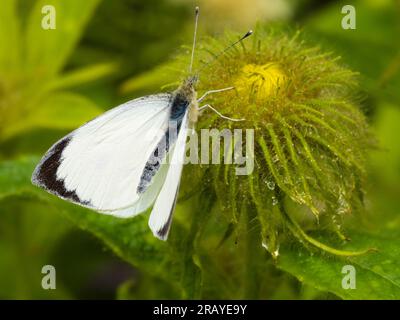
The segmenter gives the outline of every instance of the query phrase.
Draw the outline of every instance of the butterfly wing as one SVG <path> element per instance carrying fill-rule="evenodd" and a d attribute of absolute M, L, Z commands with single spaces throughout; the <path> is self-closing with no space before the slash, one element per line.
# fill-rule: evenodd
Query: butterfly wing
<path fill-rule="evenodd" d="M 150 157 L 154 157 L 154 153 L 168 129 L 168 125 L 172 100 L 172 94 L 159 94 L 136 99 L 114 108 L 84 125 L 62 139 L 50 148 L 36 168 L 32 176 L 32 182 L 48 191 L 64 199 L 97 211 L 123 217 L 132 216 L 145 210 L 151 205 L 159 191 L 162 183 L 151 183 L 157 180 L 162 181 L 166 174 L 166 168 L 158 162 L 151 169 L 152 174 L 144 177 L 143 173 Z"/>
<path fill-rule="evenodd" d="M 187 111 L 183 118 L 180 130 L 174 147 L 168 172 L 161 190 L 154 205 L 149 220 L 149 226 L 155 236 L 161 240 L 165 240 L 167 239 L 178 194 L 181 176 L 184 160 L 187 134 L 188 132 L 188 111 Z"/>

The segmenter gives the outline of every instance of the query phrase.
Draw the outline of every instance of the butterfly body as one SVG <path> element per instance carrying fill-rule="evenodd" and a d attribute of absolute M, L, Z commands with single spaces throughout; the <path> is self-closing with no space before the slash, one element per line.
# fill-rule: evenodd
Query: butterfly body
<path fill-rule="evenodd" d="M 181 86 L 173 93 L 174 97 L 174 100 L 171 112 L 171 120 L 178 118 L 182 114 L 188 109 L 189 115 L 189 121 L 192 123 L 196 123 L 198 119 L 199 109 L 197 98 L 197 93 L 194 86 L 198 80 L 198 76 L 191 76 L 183 82 Z"/>

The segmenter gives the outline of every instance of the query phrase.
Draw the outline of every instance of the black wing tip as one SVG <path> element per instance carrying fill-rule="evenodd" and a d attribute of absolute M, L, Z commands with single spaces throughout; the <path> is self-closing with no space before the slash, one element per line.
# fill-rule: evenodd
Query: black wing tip
<path fill-rule="evenodd" d="M 161 227 L 162 228 L 155 229 L 150 223 L 150 219 L 149 222 L 149 226 L 152 231 L 154 236 L 160 240 L 165 241 L 169 238 L 168 237 L 172 222 L 173 210 L 171 210 L 168 219 Z"/>
<path fill-rule="evenodd" d="M 176 206 L 178 191 L 177 191 L 175 195 L 174 202 L 170 212 L 169 215 L 168 219 L 163 226 L 159 229 L 155 231 L 153 231 L 153 235 L 157 238 L 161 240 L 165 241 L 169 238 L 168 237 L 172 223 L 173 214 Z M 179 185 L 178 188 L 179 190 Z"/>
<path fill-rule="evenodd" d="M 154 232 L 153 231 L 154 236 L 160 240 L 165 241 L 167 241 L 172 222 L 172 216 L 171 214 L 168 220 L 163 227 L 158 230 Z"/>
<path fill-rule="evenodd" d="M 167 221 L 160 229 L 156 230 L 151 230 L 153 231 L 153 235 L 160 240 L 165 241 L 169 238 L 168 237 L 172 222 L 172 213 L 171 213 Z"/>
<path fill-rule="evenodd" d="M 51 147 L 36 167 L 32 174 L 31 179 L 32 184 L 41 188 L 52 194 L 53 194 L 63 199 L 85 206 L 91 205 L 88 201 L 82 201 L 76 193 L 75 190 L 69 190 L 65 187 L 64 180 L 57 177 L 57 170 L 61 163 L 61 159 L 62 153 L 72 138 L 68 135 Z"/>
<path fill-rule="evenodd" d="M 164 234 L 161 230 L 156 232 L 155 231 L 154 236 L 160 240 L 165 241 L 167 241 L 169 232 L 165 233 Z"/>

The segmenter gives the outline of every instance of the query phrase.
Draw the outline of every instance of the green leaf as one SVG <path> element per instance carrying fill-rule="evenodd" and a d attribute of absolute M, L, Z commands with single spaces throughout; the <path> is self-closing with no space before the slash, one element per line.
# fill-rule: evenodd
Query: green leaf
<path fill-rule="evenodd" d="M 67 92 L 57 92 L 44 97 L 44 98 L 35 105 L 37 106 L 22 119 L 14 125 L 5 127 L 3 133 L 3 138 L 9 138 L 33 128 L 64 129 L 73 129 L 83 124 L 100 114 L 103 110 L 99 108 L 92 102 L 88 99 L 80 95 Z"/>
<path fill-rule="evenodd" d="M 398 36 L 398 23 L 400 15 L 393 1 L 367 1 L 360 0 L 351 2 L 356 10 L 356 30 L 346 30 L 341 27 L 341 20 L 346 15 L 341 13 L 341 7 L 348 3 L 344 2 L 338 3 L 333 3 L 325 8 L 317 15 L 312 15 L 305 23 L 305 29 L 309 37 L 314 37 L 316 41 L 335 51 L 343 56 L 343 61 L 355 70 L 360 72 L 362 83 L 370 95 L 374 95 L 384 100 L 400 102 L 400 97 L 398 88 L 400 84 L 400 43 L 396 40 Z"/>
<path fill-rule="evenodd" d="M 17 6 L 16 2 L 7 0 L 4 5 L 5 9 L 0 12 L 0 43 L 5 44 L 5 50 L 0 50 L 0 76 L 2 80 L 0 84 L 0 140 L 5 141 L 13 137 L 33 128 L 72 129 L 102 112 L 96 105 L 87 99 L 72 93 L 54 93 L 53 91 L 76 86 L 108 75 L 116 70 L 116 63 L 101 63 L 60 75 L 61 70 L 83 32 L 87 22 L 100 0 L 91 0 L 83 2 L 75 0 L 67 1 L 54 0 L 48 1 L 39 0 L 29 5 Z M 55 6 L 55 29 L 46 30 L 42 28 L 42 22 L 48 12 L 41 9 L 47 6 Z M 29 16 L 23 37 L 19 35 L 19 21 L 24 20 L 21 13 L 17 16 L 16 10 L 22 7 L 29 12 Z M 25 40 L 24 55 L 19 59 L 20 40 Z"/>
<path fill-rule="evenodd" d="M 348 234 L 353 241 L 344 248 L 354 250 L 354 245 L 357 244 L 357 249 L 368 248 L 376 248 L 378 252 L 371 252 L 361 256 L 343 259 L 309 251 L 299 244 L 293 245 L 287 245 L 282 248 L 280 256 L 278 260 L 278 267 L 296 276 L 300 281 L 310 285 L 321 290 L 330 292 L 344 299 L 400 299 L 400 266 L 398 262 L 400 258 L 400 249 L 397 244 L 400 240 L 400 232 L 385 233 L 385 237 L 374 233 L 353 231 Z M 342 286 L 342 279 L 346 274 L 342 273 L 342 268 L 346 265 L 353 265 L 356 271 L 356 289 L 344 289 Z"/>
<path fill-rule="evenodd" d="M 54 90 L 59 89 L 64 89 L 70 87 L 75 87 L 82 84 L 102 78 L 111 74 L 115 72 L 118 66 L 114 63 L 102 63 L 93 65 L 69 72 L 61 75 L 53 81 L 50 84 L 48 89 Z"/>
<path fill-rule="evenodd" d="M 58 0 L 38 0 L 32 10 L 27 24 L 26 45 L 26 68 L 29 73 L 37 77 L 50 76 L 57 74 L 64 65 L 68 57 L 82 34 L 84 27 L 93 13 L 100 0 L 89 0 L 85 1 L 73 0 L 66 1 Z M 42 19 L 46 16 L 42 12 L 42 8 L 49 5 L 54 6 L 56 11 L 56 30 L 46 30 L 42 28 Z"/>
<path fill-rule="evenodd" d="M 103 241 L 119 256 L 133 265 L 138 267 L 142 270 L 147 270 L 153 275 L 164 277 L 169 276 L 165 279 L 172 282 L 177 276 L 176 266 L 170 265 L 171 257 L 171 252 L 166 243 L 156 239 L 148 229 L 147 220 L 147 216 L 143 215 L 130 219 L 123 219 L 101 214 L 70 203 L 62 200 L 32 185 L 30 181 L 30 177 L 39 159 L 33 157 L 17 160 L 4 162 L 0 164 L 0 199 L 14 195 L 19 195 L 30 194 L 45 202 L 50 206 L 63 214 L 82 229 L 90 232 L 94 234 Z"/>
<path fill-rule="evenodd" d="M 21 42 L 19 19 L 16 13 L 16 0 L 4 0 L 1 5 L 0 16 L 0 41 L 2 48 L 0 51 L 0 75 L 4 74 L 8 75 L 9 72 L 15 70 L 19 64 L 20 54 L 20 40 Z"/>
<path fill-rule="evenodd" d="M 44 202 L 39 189 L 33 187 L 30 182 L 30 176 L 37 158 L 24 158 L 19 160 L 0 163 L 0 170 L 0 248 L 2 253 L 0 257 L 0 272 L 1 278 L 0 297 L 23 299 L 33 299 L 37 298 L 48 299 L 60 299 L 71 298 L 69 293 L 61 283 L 57 283 L 57 290 L 43 290 L 40 283 L 43 276 L 41 272 L 42 266 L 53 263 L 50 256 L 53 246 L 59 238 L 71 229 L 71 224 L 56 216 L 54 207 L 50 207 Z"/>
<path fill-rule="evenodd" d="M 178 219 L 174 224 L 175 236 L 167 243 L 156 240 L 148 230 L 146 214 L 130 219 L 123 219 L 102 215 L 58 199 L 31 185 L 30 177 L 38 158 L 27 158 L 9 162 L 5 162 L 0 165 L 0 199 L 6 196 L 30 193 L 40 198 L 58 211 L 62 212 L 71 220 L 83 229 L 91 232 L 101 239 L 121 257 L 135 266 L 163 279 L 173 286 L 175 281 L 184 281 L 189 287 L 189 294 L 197 276 L 187 272 L 198 273 L 191 267 L 195 265 L 189 258 L 193 253 L 193 228 L 199 228 L 198 221 L 193 220 L 192 230 L 177 242 L 178 238 L 182 236 Z M 321 290 L 330 292 L 344 299 L 400 299 L 400 266 L 398 262 L 400 258 L 400 249 L 397 245 L 400 238 L 398 231 L 394 231 L 377 234 L 368 232 L 353 231 L 349 234 L 352 239 L 351 243 L 345 246 L 345 249 L 375 248 L 379 251 L 354 258 L 342 259 L 315 252 L 311 253 L 299 244 L 286 244 L 282 247 L 277 266 L 293 275 L 303 282 Z M 344 275 L 341 271 L 343 266 L 350 264 L 356 268 L 357 290 L 345 290 L 340 286 Z M 178 252 L 183 253 L 184 257 L 178 265 L 170 261 L 180 261 Z M 174 243 L 180 243 L 177 248 Z M 179 251 L 173 250 L 180 247 Z"/>
<path fill-rule="evenodd" d="M 59 240 L 73 228 L 72 224 L 58 216 L 53 208 L 48 207 L 48 205 L 39 201 L 34 197 L 23 195 L 0 199 L 0 248 L 1 252 L 0 259 L 0 297 L 8 299 L 72 299 L 70 292 L 58 276 L 57 281 L 57 290 L 43 290 L 41 284 L 43 276 L 41 270 L 44 265 L 55 265 L 58 273 L 63 267 L 52 256 L 53 250 Z"/>
<path fill-rule="evenodd" d="M 8 161 L 0 163 L 0 200 L 9 196 L 16 195 L 22 195 L 25 193 L 32 193 L 37 194 L 37 189 L 33 188 L 30 182 L 30 175 L 32 174 L 34 167 L 34 163 L 39 159 L 35 158 L 24 158 L 14 161 Z"/>
<path fill-rule="evenodd" d="M 146 72 L 142 73 L 127 80 L 123 83 L 120 89 L 122 93 L 126 94 L 127 93 L 143 90 L 157 90 L 164 86 L 174 85 L 174 90 L 177 86 L 179 79 L 173 78 L 177 71 L 171 72 L 171 70 L 177 69 L 178 65 L 175 61 L 174 63 L 168 62 Z"/>
<path fill-rule="evenodd" d="M 393 185 L 394 189 L 398 187 L 400 180 L 400 145 L 397 139 L 398 125 L 400 121 L 400 111 L 399 106 L 393 105 L 389 103 L 382 102 L 377 104 L 378 108 L 375 117 L 375 122 L 374 126 L 378 140 L 382 149 L 372 154 L 372 164 L 375 170 L 376 179 L 387 185 Z M 387 192 L 381 189 L 381 192 Z"/>
<path fill-rule="evenodd" d="M 28 119 L 33 125 L 40 127 L 60 129 L 68 129 L 75 128 L 78 126 L 100 114 L 103 110 L 99 108 L 90 100 L 80 95 L 68 92 L 55 93 L 45 98 L 45 100 L 40 104 L 40 108 L 31 115 Z"/>

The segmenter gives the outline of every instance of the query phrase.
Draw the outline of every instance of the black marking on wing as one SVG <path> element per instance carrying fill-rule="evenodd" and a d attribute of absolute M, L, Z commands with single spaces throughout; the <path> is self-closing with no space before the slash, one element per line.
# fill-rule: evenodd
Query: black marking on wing
<path fill-rule="evenodd" d="M 137 194 L 143 194 L 147 189 L 150 185 L 155 175 L 158 171 L 162 162 L 169 151 L 171 146 L 175 143 L 181 127 L 183 117 L 190 103 L 184 95 L 178 94 L 174 97 L 172 102 L 171 111 L 169 119 L 170 122 L 176 122 L 176 129 L 177 133 L 172 136 L 170 134 L 170 129 L 175 130 L 175 128 L 169 128 L 165 133 L 161 140 L 160 140 L 152 154 L 146 163 L 143 171 L 141 177 L 137 190 Z"/>
<path fill-rule="evenodd" d="M 179 184 L 175 194 L 174 201 L 173 205 L 169 214 L 168 220 L 167 221 L 162 228 L 157 231 L 156 232 L 157 236 L 162 240 L 166 240 L 168 236 L 172 222 L 173 212 L 174 212 L 177 201 L 177 199 L 179 191 Z"/>
<path fill-rule="evenodd" d="M 169 150 L 170 146 L 175 141 L 171 141 L 170 137 L 169 130 L 167 130 L 164 135 L 159 142 L 156 147 L 149 159 L 146 163 L 143 171 L 141 176 L 139 184 L 137 188 L 137 193 L 140 194 L 144 193 L 150 185 L 153 178 L 160 168 L 161 164 Z M 172 140 L 176 140 L 176 138 L 172 138 Z"/>
<path fill-rule="evenodd" d="M 76 193 L 75 191 L 70 191 L 66 190 L 63 179 L 57 179 L 57 170 L 61 162 L 61 156 L 63 151 L 68 144 L 71 139 L 72 138 L 68 136 L 60 141 L 50 149 L 47 153 L 45 157 L 35 170 L 32 176 L 32 183 L 40 186 L 44 188 L 50 192 L 57 195 L 61 197 L 83 205 L 87 205 L 91 204 L 87 201 L 82 201 Z"/>

